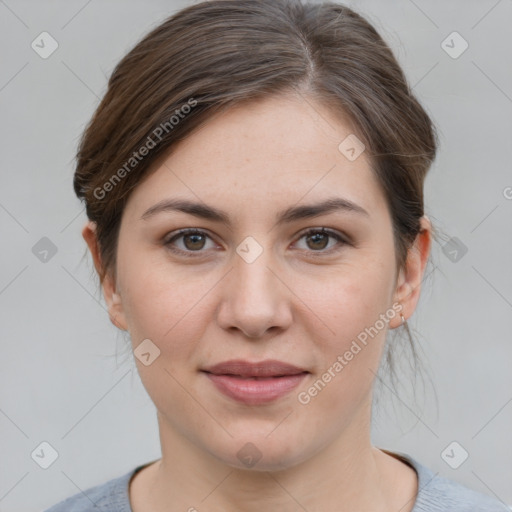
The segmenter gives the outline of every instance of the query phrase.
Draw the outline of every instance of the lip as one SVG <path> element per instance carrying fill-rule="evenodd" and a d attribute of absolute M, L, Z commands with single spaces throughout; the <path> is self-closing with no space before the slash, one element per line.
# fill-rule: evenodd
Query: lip
<path fill-rule="evenodd" d="M 302 368 L 277 360 L 267 360 L 256 362 L 251 362 L 243 360 L 229 360 L 201 370 L 215 386 L 223 394 L 239 402 L 249 405 L 268 403 L 286 395 L 299 385 L 309 372 Z"/>
<path fill-rule="evenodd" d="M 271 359 L 255 362 L 238 359 L 221 362 L 212 366 L 204 368 L 203 371 L 218 375 L 233 375 L 241 377 L 277 377 L 282 376 L 295 375 L 306 371 L 304 368 L 298 367 L 288 363 L 277 360 Z"/>

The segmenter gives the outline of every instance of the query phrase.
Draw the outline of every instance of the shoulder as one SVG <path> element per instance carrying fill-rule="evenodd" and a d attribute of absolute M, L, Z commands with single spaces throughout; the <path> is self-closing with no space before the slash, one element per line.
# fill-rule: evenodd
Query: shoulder
<path fill-rule="evenodd" d="M 416 471 L 418 475 L 418 492 L 412 512 L 511 512 L 512 508 L 496 498 L 473 490 L 455 481 L 440 476 L 411 457 L 405 454 L 395 454 L 398 455 L 413 467 Z"/>
<path fill-rule="evenodd" d="M 132 512 L 130 505 L 128 487 L 130 479 L 141 466 L 139 466 L 122 475 L 72 495 L 52 506 L 43 512 Z"/>

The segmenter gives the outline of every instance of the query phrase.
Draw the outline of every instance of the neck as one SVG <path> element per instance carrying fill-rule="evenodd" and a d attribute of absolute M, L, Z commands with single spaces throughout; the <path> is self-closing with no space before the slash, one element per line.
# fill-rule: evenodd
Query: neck
<path fill-rule="evenodd" d="M 403 509 L 404 504 L 410 497 L 411 486 L 400 488 L 398 473 L 404 476 L 405 465 L 371 446 L 369 416 L 360 422 L 352 422 L 340 437 L 310 458 L 291 467 L 269 471 L 235 468 L 206 453 L 177 431 L 163 417 L 158 416 L 162 449 L 162 458 L 154 467 L 148 499 L 154 511 L 196 510 L 254 512 L 264 509 L 291 512 L 306 510 L 310 512 L 369 510 L 376 512 Z"/>

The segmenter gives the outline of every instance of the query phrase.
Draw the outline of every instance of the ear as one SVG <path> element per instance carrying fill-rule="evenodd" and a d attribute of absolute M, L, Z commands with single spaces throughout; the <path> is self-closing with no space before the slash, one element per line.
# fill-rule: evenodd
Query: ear
<path fill-rule="evenodd" d="M 430 220 L 424 215 L 420 220 L 421 227 L 413 246 L 409 249 L 406 261 L 405 268 L 400 270 L 394 297 L 395 301 L 400 303 L 403 308 L 400 312 L 407 320 L 413 313 L 419 300 L 421 289 L 421 285 L 427 261 L 430 253 L 432 238 L 432 226 Z M 391 328 L 399 327 L 401 324 L 401 319 L 400 314 L 395 317 L 394 321 L 389 323 Z"/>
<path fill-rule="evenodd" d="M 127 324 L 122 303 L 121 296 L 116 288 L 115 278 L 108 272 L 101 285 L 106 304 L 107 304 L 109 316 L 112 323 L 120 329 L 127 330 Z M 96 234 L 96 223 L 92 221 L 88 221 L 82 229 L 82 235 L 88 246 L 92 256 L 97 273 L 100 276 L 103 268 Z"/>

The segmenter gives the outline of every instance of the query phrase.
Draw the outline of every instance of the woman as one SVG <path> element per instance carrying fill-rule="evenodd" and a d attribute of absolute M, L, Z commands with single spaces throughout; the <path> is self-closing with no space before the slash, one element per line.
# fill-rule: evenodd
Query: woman
<path fill-rule="evenodd" d="M 224 511 L 278 510 L 283 511 L 506 511 L 505 504 L 438 476 L 409 455 L 388 452 L 371 445 L 370 434 L 372 394 L 388 331 L 404 326 L 416 307 L 434 230 L 423 209 L 423 181 L 436 153 L 437 140 L 432 122 L 413 95 L 392 52 L 370 24 L 352 10 L 337 3 L 312 4 L 282 0 L 221 0 L 200 3 L 178 12 L 146 36 L 115 68 L 105 95 L 81 141 L 74 183 L 76 195 L 85 201 L 89 221 L 82 232 L 93 258 L 113 324 L 129 333 L 142 382 L 157 409 L 162 458 L 136 468 L 122 476 L 71 497 L 51 508 L 50 512 L 95 510 L 125 512 Z"/>

